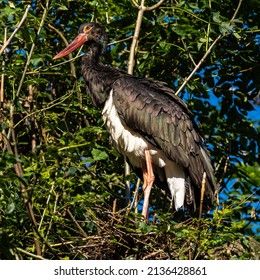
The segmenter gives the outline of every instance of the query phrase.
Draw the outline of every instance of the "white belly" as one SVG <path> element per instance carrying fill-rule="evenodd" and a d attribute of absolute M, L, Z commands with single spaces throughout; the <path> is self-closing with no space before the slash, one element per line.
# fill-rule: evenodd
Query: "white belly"
<path fill-rule="evenodd" d="M 111 89 L 110 95 L 104 106 L 102 113 L 103 119 L 106 125 L 107 129 L 110 134 L 112 139 L 120 153 L 127 157 L 132 165 L 141 168 L 145 160 L 145 150 L 150 150 L 151 157 L 153 165 L 155 165 L 161 168 L 164 168 L 167 179 L 168 185 L 175 202 L 175 208 L 177 209 L 183 206 L 184 201 L 185 189 L 185 175 L 183 169 L 172 161 L 167 158 L 163 151 L 156 148 L 143 138 L 140 134 L 124 125 L 121 121 L 118 114 L 113 101 L 113 93 Z"/>

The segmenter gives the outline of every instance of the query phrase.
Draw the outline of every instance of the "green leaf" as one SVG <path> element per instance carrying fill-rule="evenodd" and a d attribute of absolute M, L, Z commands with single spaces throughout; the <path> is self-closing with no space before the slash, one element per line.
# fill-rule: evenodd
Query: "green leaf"
<path fill-rule="evenodd" d="M 43 62 L 43 58 L 41 57 L 35 57 L 31 59 L 31 62 L 33 66 L 37 66 L 40 62 Z"/>
<path fill-rule="evenodd" d="M 233 27 L 231 23 L 229 22 L 222 22 L 219 27 L 220 32 L 224 35 L 225 35 L 229 32 L 233 30 Z"/>
<path fill-rule="evenodd" d="M 6 213 L 8 214 L 11 214 L 15 209 L 15 204 L 13 201 L 11 202 L 7 205 Z"/>
<path fill-rule="evenodd" d="M 96 161 L 104 160 L 108 159 L 108 157 L 107 153 L 98 149 L 93 149 L 91 152 L 92 156 L 95 162 Z"/>
<path fill-rule="evenodd" d="M 212 12 L 212 16 L 213 14 L 212 18 L 214 22 L 219 23 L 221 22 L 220 17 L 220 12 L 219 11 L 217 12 Z"/>
<path fill-rule="evenodd" d="M 57 10 L 63 11 L 67 11 L 69 9 L 64 5 L 60 5 Z"/>

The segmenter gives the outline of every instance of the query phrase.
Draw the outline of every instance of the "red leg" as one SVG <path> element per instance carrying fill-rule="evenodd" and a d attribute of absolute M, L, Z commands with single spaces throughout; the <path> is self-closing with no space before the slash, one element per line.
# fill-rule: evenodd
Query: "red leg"
<path fill-rule="evenodd" d="M 148 213 L 149 203 L 149 199 L 153 183 L 155 179 L 155 177 L 153 171 L 151 158 L 149 150 L 145 150 L 145 164 L 143 167 L 143 177 L 144 183 L 143 187 L 144 197 L 144 201 L 143 205 L 142 214 L 146 220 L 147 218 L 148 220 Z"/>

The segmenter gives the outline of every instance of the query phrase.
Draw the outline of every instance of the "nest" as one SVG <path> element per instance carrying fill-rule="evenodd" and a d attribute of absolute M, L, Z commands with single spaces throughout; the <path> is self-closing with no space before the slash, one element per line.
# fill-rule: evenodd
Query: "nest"
<path fill-rule="evenodd" d="M 63 237 L 59 237 L 61 242 L 55 243 L 51 245 L 52 250 L 56 251 L 56 258 L 78 259 L 95 260 L 103 260 L 140 259 L 144 260 L 195 259 L 238 259 L 249 258 L 254 259 L 259 257 L 259 247 L 258 252 L 251 250 L 250 246 L 246 246 L 245 237 L 238 239 L 235 234 L 233 240 L 217 240 L 218 233 L 212 227 L 212 222 L 207 219 L 199 221 L 193 218 L 189 218 L 182 222 L 178 223 L 169 217 L 158 220 L 146 222 L 139 214 L 129 213 L 114 213 L 104 209 L 100 209 L 102 214 L 93 218 L 93 229 L 92 233 L 86 232 L 80 224 L 84 224 L 85 221 L 77 221 L 74 219 L 75 232 L 79 234 L 68 240 Z M 50 258 L 53 258 L 53 254 L 49 250 Z"/>

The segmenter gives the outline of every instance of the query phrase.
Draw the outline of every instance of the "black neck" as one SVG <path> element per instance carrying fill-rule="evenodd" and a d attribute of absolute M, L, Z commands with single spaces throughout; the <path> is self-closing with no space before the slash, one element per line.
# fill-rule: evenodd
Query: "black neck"
<path fill-rule="evenodd" d="M 103 106 L 108 97 L 111 90 L 114 82 L 121 74 L 119 70 L 103 65 L 100 61 L 100 57 L 101 57 L 104 49 L 103 45 L 95 42 L 90 44 L 88 49 L 86 53 L 82 59 L 82 74 L 88 88 L 88 92 L 95 106 L 100 107 L 98 106 Z"/>
<path fill-rule="evenodd" d="M 99 64 L 101 55 L 102 55 L 104 47 L 101 44 L 94 42 L 90 44 L 88 49 L 83 58 L 85 65 L 91 66 Z"/>

